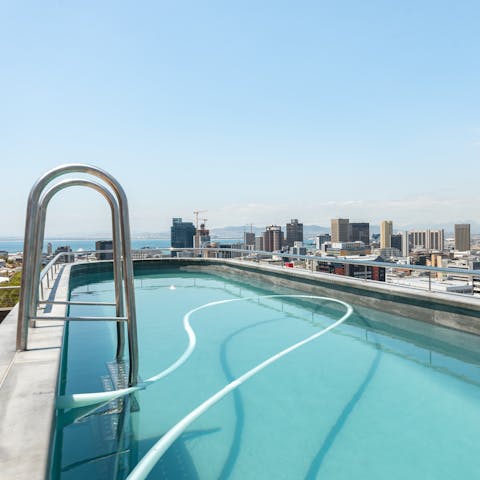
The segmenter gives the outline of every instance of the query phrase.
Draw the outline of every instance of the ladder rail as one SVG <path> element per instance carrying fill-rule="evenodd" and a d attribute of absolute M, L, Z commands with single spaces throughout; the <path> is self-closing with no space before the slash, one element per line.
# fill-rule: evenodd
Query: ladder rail
<path fill-rule="evenodd" d="M 51 199 L 60 191 L 69 187 L 80 186 L 90 188 L 101 194 L 107 201 L 110 207 L 112 223 L 113 261 L 114 284 L 115 288 L 116 316 L 120 317 L 124 316 L 124 306 L 122 290 L 121 236 L 120 229 L 120 220 L 118 203 L 112 193 L 97 182 L 81 179 L 73 179 L 60 182 L 43 194 L 40 200 L 40 213 L 37 218 L 36 227 L 36 231 L 40 240 L 37 245 L 34 263 L 35 269 L 33 273 L 34 284 L 33 289 L 34 295 L 30 309 L 31 314 L 35 314 L 39 301 L 39 288 L 41 264 L 42 246 L 43 242 L 47 208 Z M 123 325 L 117 324 L 117 349 L 116 354 L 117 358 L 121 358 L 123 354 L 125 341 Z"/>
<path fill-rule="evenodd" d="M 47 172 L 36 181 L 30 192 L 27 204 L 24 243 L 23 272 L 21 285 L 17 329 L 16 346 L 17 350 L 26 350 L 28 346 L 28 329 L 30 319 L 36 316 L 39 271 L 38 262 L 39 252 L 41 253 L 43 242 L 46 205 L 42 212 L 41 202 L 43 192 L 50 182 L 63 175 L 75 173 L 87 174 L 98 178 L 107 184 L 113 191 L 118 209 L 118 218 L 121 250 L 122 256 L 125 299 L 125 309 L 127 321 L 129 357 L 130 361 L 129 384 L 136 385 L 138 377 L 138 348 L 133 269 L 128 204 L 125 192 L 119 182 L 107 172 L 97 167 L 84 164 L 66 164 L 55 168 Z M 102 192 L 110 192 L 105 187 L 98 185 Z M 112 227 L 114 231 L 113 220 L 116 216 L 112 215 Z M 119 257 L 114 257 L 117 262 Z M 39 223 L 43 216 L 43 222 Z"/>

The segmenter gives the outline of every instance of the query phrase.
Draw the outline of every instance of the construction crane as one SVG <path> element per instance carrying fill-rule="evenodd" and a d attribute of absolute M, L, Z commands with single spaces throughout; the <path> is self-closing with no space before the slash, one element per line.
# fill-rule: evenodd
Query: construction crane
<path fill-rule="evenodd" d="M 200 244 L 199 246 L 199 214 L 202 213 L 207 212 L 207 210 L 196 210 L 193 212 L 195 216 L 195 225 L 196 229 L 194 246 L 195 248 L 199 248 Z"/>

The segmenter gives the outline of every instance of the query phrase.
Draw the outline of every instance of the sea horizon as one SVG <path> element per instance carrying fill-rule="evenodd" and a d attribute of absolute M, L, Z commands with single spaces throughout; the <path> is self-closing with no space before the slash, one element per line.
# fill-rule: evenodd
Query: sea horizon
<path fill-rule="evenodd" d="M 90 238 L 66 237 L 53 237 L 45 238 L 42 249 L 43 253 L 47 251 L 47 244 L 51 242 L 53 251 L 60 246 L 69 246 L 74 251 L 87 251 L 95 249 L 95 242 L 99 240 L 110 240 L 107 236 L 103 237 L 99 237 L 94 239 Z M 164 238 L 132 238 L 131 242 L 133 250 L 149 248 L 170 248 L 171 244 L 170 239 Z M 10 239 L 0 238 L 0 251 L 7 251 L 9 254 L 23 252 L 24 238 Z M 213 241 L 218 240 L 227 243 L 234 243 L 242 240 L 238 238 L 212 238 Z"/>

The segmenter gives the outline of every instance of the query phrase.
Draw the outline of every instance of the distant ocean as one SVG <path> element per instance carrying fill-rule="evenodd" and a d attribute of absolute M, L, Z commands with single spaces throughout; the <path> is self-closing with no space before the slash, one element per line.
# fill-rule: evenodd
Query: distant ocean
<path fill-rule="evenodd" d="M 46 252 L 48 243 L 52 243 L 53 251 L 58 247 L 67 245 L 71 247 L 72 251 L 77 251 L 81 249 L 86 251 L 95 249 L 95 240 L 91 239 L 50 239 L 46 238 L 43 247 L 43 251 Z M 172 245 L 169 239 L 132 239 L 132 249 L 153 248 L 168 248 Z M 23 240 L 0 240 L 0 251 L 3 250 L 9 253 L 23 252 Z M 236 239 L 217 239 L 223 243 L 234 243 L 241 240 Z M 212 239 L 212 241 L 216 241 L 216 239 Z"/>

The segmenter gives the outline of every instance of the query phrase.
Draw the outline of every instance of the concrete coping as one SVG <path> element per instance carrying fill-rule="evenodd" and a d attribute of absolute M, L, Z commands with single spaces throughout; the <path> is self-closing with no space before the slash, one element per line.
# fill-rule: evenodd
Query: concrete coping
<path fill-rule="evenodd" d="M 38 327 L 29 327 L 28 351 L 15 351 L 18 310 L 18 304 L 0 324 L 0 406 L 0 429 L 1 477 L 7 479 L 44 479 L 47 471 L 58 373 L 62 340 L 65 321 L 46 321 L 38 322 Z M 55 300 L 67 300 L 69 283 L 70 265 L 64 265 L 53 284 Z M 65 316 L 66 305 L 52 305 L 44 316 Z"/>

